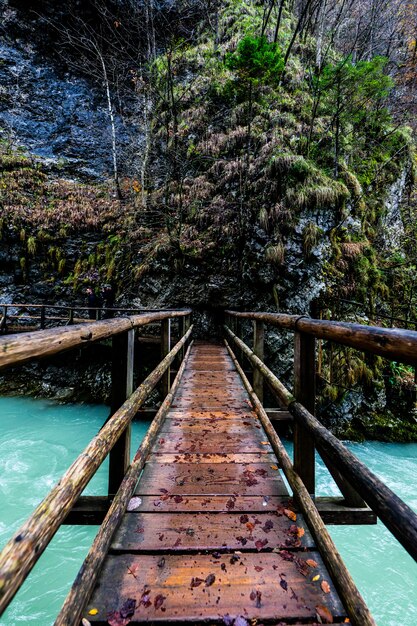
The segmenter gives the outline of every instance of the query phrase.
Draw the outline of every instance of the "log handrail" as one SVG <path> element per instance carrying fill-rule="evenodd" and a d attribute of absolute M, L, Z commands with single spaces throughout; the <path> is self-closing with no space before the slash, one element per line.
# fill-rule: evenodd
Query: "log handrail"
<path fill-rule="evenodd" d="M 303 514 L 310 530 L 321 552 L 324 561 L 331 574 L 343 602 L 347 609 L 353 626 L 376 626 L 368 608 L 362 596 L 356 586 L 349 572 L 332 539 L 330 534 L 301 478 L 295 469 L 286 450 L 268 417 L 254 389 L 251 385 L 228 342 L 225 340 L 226 346 L 238 372 L 249 395 L 252 403 L 287 479 L 293 491 L 295 499 Z"/>
<path fill-rule="evenodd" d="M 192 325 L 183 337 L 120 408 L 111 417 L 72 464 L 64 475 L 39 505 L 25 523 L 14 534 L 0 554 L 0 614 L 4 611 L 66 517 L 87 484 L 128 426 L 137 412 L 191 336 Z M 114 332 L 121 332 L 141 324 L 143 320 L 133 322 L 133 326 L 124 327 Z M 106 325 L 120 320 L 108 320 L 104 322 L 96 322 L 94 326 Z M 53 331 L 37 331 L 36 336 L 49 335 Z M 163 319 L 172 314 L 161 314 Z M 69 329 L 52 329 L 56 331 L 65 331 Z M 180 315 L 187 315 L 189 312 L 181 312 Z M 72 331 L 77 327 L 70 327 Z"/>
<path fill-rule="evenodd" d="M 133 496 L 135 487 L 148 455 L 164 420 L 170 408 L 176 391 L 184 371 L 191 346 L 189 346 L 170 391 L 158 411 L 141 443 L 99 530 L 87 555 L 55 621 L 53 626 L 78 626 L 85 606 L 92 591 L 110 546 L 113 535 L 119 525 L 126 510 L 129 500 Z"/>
<path fill-rule="evenodd" d="M 252 364 L 263 375 L 269 386 L 286 409 L 290 411 L 296 421 L 306 429 L 320 449 L 329 457 L 337 468 L 349 481 L 386 526 L 413 558 L 417 561 L 417 514 L 405 503 L 353 454 L 304 407 L 295 398 L 291 393 L 273 373 L 254 353 L 229 327 L 225 326 L 225 331 Z"/>
<path fill-rule="evenodd" d="M 82 345 L 86 345 L 150 323 L 172 318 L 184 317 L 191 313 L 190 309 L 174 311 L 163 311 L 127 317 L 123 317 L 94 322 L 25 333 L 24 335 L 7 335 L 0 338 L 0 369 L 7 366 L 16 365 L 35 358 L 50 356 Z"/>
<path fill-rule="evenodd" d="M 389 329 L 352 323 L 312 319 L 307 316 L 301 316 L 279 313 L 253 312 L 240 312 L 228 310 L 224 313 L 236 318 L 261 321 L 283 329 L 305 333 L 314 337 L 331 341 L 375 354 L 393 360 L 397 360 L 413 365 L 417 364 L 417 332 L 403 329 Z"/>

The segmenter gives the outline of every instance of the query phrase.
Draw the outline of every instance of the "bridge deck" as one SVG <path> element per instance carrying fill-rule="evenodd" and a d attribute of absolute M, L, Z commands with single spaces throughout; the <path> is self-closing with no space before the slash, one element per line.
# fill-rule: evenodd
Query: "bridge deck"
<path fill-rule="evenodd" d="M 114 539 L 97 586 L 84 615 L 92 623 L 116 626 L 148 622 L 248 624 L 261 620 L 276 624 L 339 623 L 344 621 L 346 613 L 301 515 L 292 513 L 290 500 L 275 457 L 240 379 L 225 348 L 219 345 L 197 344 L 192 349 L 182 381 L 156 444 L 146 463 L 134 497 Z"/>

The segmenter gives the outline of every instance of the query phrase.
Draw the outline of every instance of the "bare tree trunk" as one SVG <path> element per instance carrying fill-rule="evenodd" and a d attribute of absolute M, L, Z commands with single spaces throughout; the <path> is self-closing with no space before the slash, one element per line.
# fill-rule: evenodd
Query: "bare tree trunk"
<path fill-rule="evenodd" d="M 122 198 L 121 189 L 120 189 L 118 169 L 117 152 L 116 133 L 115 118 L 112 103 L 110 88 L 106 65 L 102 54 L 98 47 L 94 46 L 98 57 L 102 66 L 104 83 L 106 94 L 108 111 L 110 120 L 111 132 L 112 153 L 113 167 L 113 175 L 117 196 L 120 200 Z"/>

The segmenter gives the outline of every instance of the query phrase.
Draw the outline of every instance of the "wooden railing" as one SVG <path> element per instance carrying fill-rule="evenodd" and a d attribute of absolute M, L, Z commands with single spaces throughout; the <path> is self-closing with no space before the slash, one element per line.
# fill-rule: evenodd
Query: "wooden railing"
<path fill-rule="evenodd" d="M 391 490 L 314 417 L 315 395 L 315 339 L 325 339 L 395 360 L 415 365 L 417 361 L 417 332 L 311 319 L 305 316 L 265 313 L 247 313 L 227 311 L 225 330 L 227 336 L 237 347 L 239 352 L 249 360 L 254 370 L 254 391 L 261 399 L 265 380 L 280 403 L 294 416 L 294 470 L 301 478 L 309 494 L 315 495 L 315 449 L 317 449 L 342 493 L 348 506 L 369 506 L 414 559 L 417 560 L 417 515 Z M 292 394 L 263 362 L 264 338 L 264 324 L 294 332 L 294 389 Z M 253 351 L 238 337 L 240 320 L 251 320 L 254 328 Z"/>
<path fill-rule="evenodd" d="M 0 303 L 0 334 L 6 333 L 11 327 L 11 331 L 14 332 L 27 329 L 34 330 L 32 323 L 36 324 L 36 329 L 43 329 L 54 326 L 70 325 L 75 324 L 101 320 L 103 318 L 109 318 L 146 313 L 159 312 L 161 309 L 144 308 L 140 307 L 134 308 L 113 307 L 109 308 L 104 306 L 100 307 L 88 307 L 80 305 L 33 304 L 19 303 Z"/>
<path fill-rule="evenodd" d="M 138 477 L 146 457 L 143 451 L 155 437 L 165 404 L 161 408 L 132 464 L 130 460 L 130 425 L 139 409 L 157 384 L 161 381 L 163 394 L 169 396 L 171 384 L 170 367 L 177 355 L 182 359 L 192 332 L 190 309 L 176 311 L 163 311 L 72 326 L 28 333 L 21 335 L 7 335 L 0 338 L 0 368 L 17 365 L 31 359 L 49 356 L 111 337 L 113 354 L 111 415 L 105 424 L 29 518 L 7 543 L 0 556 L 0 614 L 3 612 L 60 526 L 81 499 L 80 495 L 108 454 L 110 457 L 108 507 L 117 493 L 122 505 L 115 515 L 112 507 L 111 528 L 126 508 L 134 478 Z M 162 360 L 133 393 L 134 335 L 136 329 L 155 322 L 161 322 L 161 340 Z M 179 320 L 181 338 L 171 350 L 171 322 L 174 318 Z M 121 496 L 119 487 L 124 485 Z"/>

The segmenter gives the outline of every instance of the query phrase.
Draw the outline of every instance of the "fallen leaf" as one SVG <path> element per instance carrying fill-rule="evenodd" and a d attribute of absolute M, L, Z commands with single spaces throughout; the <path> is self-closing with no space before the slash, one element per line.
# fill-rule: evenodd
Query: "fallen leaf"
<path fill-rule="evenodd" d="M 321 583 L 321 587 L 324 593 L 330 593 L 330 587 L 328 583 L 328 582 L 323 580 Z"/>
<path fill-rule="evenodd" d="M 247 525 L 246 526 L 249 531 L 252 532 L 255 527 L 255 525 L 253 523 L 249 522 L 245 524 Z"/>
<path fill-rule="evenodd" d="M 154 602 L 154 606 L 156 610 L 160 608 L 163 604 L 165 599 L 166 599 L 166 596 L 161 595 L 163 594 L 158 594 L 155 598 Z"/>
<path fill-rule="evenodd" d="M 284 509 L 284 513 L 290 520 L 295 521 L 296 521 L 297 517 L 296 513 L 288 509 Z"/>
<path fill-rule="evenodd" d="M 261 445 L 268 445 L 269 443 L 269 441 L 261 441 L 261 443 L 260 441 Z"/>
<path fill-rule="evenodd" d="M 209 574 L 205 580 L 205 583 L 206 587 L 213 585 L 214 581 L 215 583 L 215 578 L 216 578 L 214 574 Z"/>
<path fill-rule="evenodd" d="M 280 581 L 280 585 L 286 592 L 288 588 L 288 582 L 283 579 L 281 579 Z"/>
<path fill-rule="evenodd" d="M 258 551 L 262 550 L 262 549 L 268 542 L 268 540 L 266 539 L 262 540 L 258 540 L 255 542 L 255 546 Z"/>
<path fill-rule="evenodd" d="M 300 538 L 304 536 L 305 532 L 304 528 L 300 527 L 297 527 L 297 536 Z"/>
<path fill-rule="evenodd" d="M 129 502 L 127 507 L 127 511 L 131 512 L 137 510 L 140 506 L 142 503 L 142 499 L 139 497 L 132 497 Z"/>
<path fill-rule="evenodd" d="M 270 465 L 271 469 L 276 470 L 278 470 L 278 467 L 275 465 Z"/>
<path fill-rule="evenodd" d="M 309 567 L 314 568 L 318 566 L 317 562 L 315 560 L 311 559 L 307 559 L 306 562 Z"/>
<path fill-rule="evenodd" d="M 314 608 L 316 608 L 317 616 L 321 619 L 321 623 L 330 624 L 334 623 L 333 622 L 333 616 L 327 607 L 326 607 L 322 605 L 318 605 Z"/>
<path fill-rule="evenodd" d="M 317 575 L 312 578 L 312 581 L 315 582 L 319 580 L 320 579 L 320 575 L 319 574 Z"/>
<path fill-rule="evenodd" d="M 194 576 L 191 581 L 190 587 L 191 589 L 200 586 L 204 581 L 205 580 L 197 577 L 195 579 Z"/>
<path fill-rule="evenodd" d="M 97 615 L 99 611 L 97 610 L 99 609 L 94 608 L 92 609 L 87 613 L 90 615 Z"/>
<path fill-rule="evenodd" d="M 350 623 L 350 619 L 349 618 L 345 618 L 344 623 Z"/>

